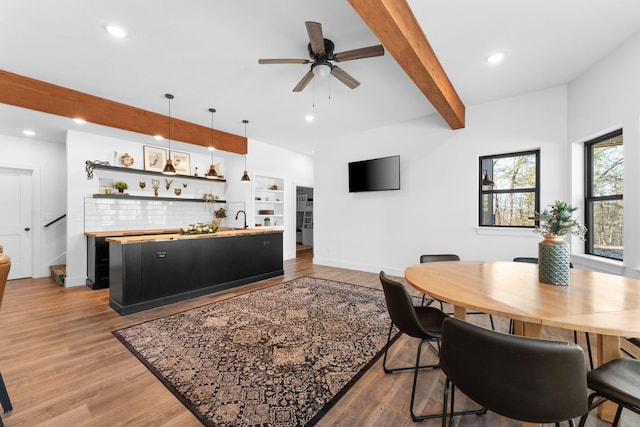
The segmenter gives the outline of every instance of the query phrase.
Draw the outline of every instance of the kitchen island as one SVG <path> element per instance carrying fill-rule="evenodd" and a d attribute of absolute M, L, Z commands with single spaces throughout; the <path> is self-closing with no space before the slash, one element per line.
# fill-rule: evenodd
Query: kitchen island
<path fill-rule="evenodd" d="M 257 229 L 224 230 L 211 234 L 190 235 L 172 234 L 113 237 L 107 238 L 110 254 L 109 258 L 110 306 L 119 314 L 124 315 L 218 291 L 284 274 L 283 265 L 283 230 Z"/>

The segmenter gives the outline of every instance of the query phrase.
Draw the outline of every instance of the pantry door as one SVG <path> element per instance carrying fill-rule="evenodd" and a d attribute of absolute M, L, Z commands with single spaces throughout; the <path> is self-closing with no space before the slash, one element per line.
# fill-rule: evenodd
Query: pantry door
<path fill-rule="evenodd" d="M 0 167 L 0 243 L 4 248 L 4 252 L 11 257 L 11 268 L 8 279 L 32 277 L 32 195 L 32 170 Z"/>

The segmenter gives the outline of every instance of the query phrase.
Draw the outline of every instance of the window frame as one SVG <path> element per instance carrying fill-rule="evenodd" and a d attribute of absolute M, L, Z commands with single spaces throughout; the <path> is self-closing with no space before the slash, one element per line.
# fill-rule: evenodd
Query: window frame
<path fill-rule="evenodd" d="M 623 136 L 623 148 L 624 146 L 624 138 L 623 127 L 585 142 L 584 145 L 584 157 L 585 161 L 584 168 L 584 173 L 585 185 L 584 192 L 585 196 L 584 203 L 585 215 L 584 224 L 587 229 L 584 244 L 584 250 L 585 254 L 602 258 L 620 261 L 624 261 L 624 249 L 622 259 L 606 256 L 594 253 L 593 223 L 594 217 L 593 203 L 598 202 L 616 200 L 623 201 L 624 192 L 619 195 L 593 196 L 593 147 L 599 143 L 619 136 Z M 624 204 L 623 206 L 623 221 L 624 219 Z M 624 247 L 624 235 L 623 237 L 623 249 Z"/>
<path fill-rule="evenodd" d="M 516 194 L 533 193 L 535 198 L 534 205 L 534 212 L 530 213 L 535 216 L 535 212 L 540 212 L 540 155 L 541 149 L 535 149 L 501 154 L 482 156 L 479 157 L 479 178 L 478 182 L 479 186 L 478 209 L 478 227 L 490 227 L 508 229 L 531 229 L 535 228 L 535 223 L 530 226 L 516 225 L 483 224 L 483 196 L 497 194 Z M 496 159 L 531 155 L 535 155 L 535 186 L 531 188 L 523 188 L 511 190 L 510 189 L 496 190 L 487 190 L 483 189 L 483 181 L 484 177 L 483 172 L 486 172 L 490 179 L 493 179 L 493 170 L 490 171 L 483 167 L 483 161 L 491 159 Z"/>

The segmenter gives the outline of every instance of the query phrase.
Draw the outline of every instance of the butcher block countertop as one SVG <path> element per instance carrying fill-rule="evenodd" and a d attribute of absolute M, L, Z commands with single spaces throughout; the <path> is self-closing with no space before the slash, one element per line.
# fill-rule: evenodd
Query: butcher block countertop
<path fill-rule="evenodd" d="M 178 228 L 174 229 L 166 229 L 144 230 L 134 230 L 112 231 L 105 231 L 87 232 L 83 233 L 87 236 L 98 237 L 107 237 L 130 236 L 148 235 L 169 234 L 173 234 L 178 233 Z"/>
<path fill-rule="evenodd" d="M 180 234 L 176 233 L 166 234 L 142 235 L 128 236 L 124 235 L 120 237 L 111 235 L 111 237 L 106 239 L 107 242 L 123 244 L 165 241 L 176 240 L 182 240 L 206 238 L 215 238 L 241 236 L 252 235 L 278 233 L 283 233 L 283 230 L 278 229 L 260 228 L 236 229 L 227 229 L 221 228 L 216 233 L 200 234 Z"/>

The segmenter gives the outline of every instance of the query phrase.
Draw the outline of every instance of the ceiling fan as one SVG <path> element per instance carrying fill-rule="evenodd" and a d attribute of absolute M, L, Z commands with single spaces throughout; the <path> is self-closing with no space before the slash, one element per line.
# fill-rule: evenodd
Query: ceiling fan
<path fill-rule="evenodd" d="M 331 74 L 351 89 L 354 89 L 361 84 L 345 71 L 330 61 L 341 62 L 358 59 L 380 56 L 384 55 L 384 47 L 380 45 L 373 46 L 351 50 L 338 53 L 334 53 L 334 43 L 330 40 L 323 37 L 322 26 L 320 23 L 307 21 L 305 23 L 310 41 L 308 48 L 310 59 L 259 59 L 259 64 L 307 64 L 311 63 L 311 68 L 294 88 L 293 91 L 298 92 L 302 91 L 314 76 L 323 77 Z"/>

